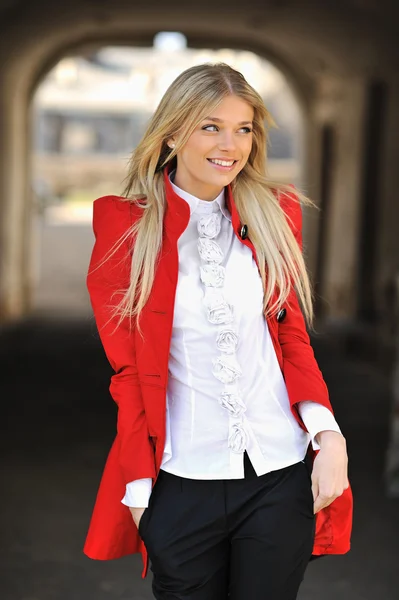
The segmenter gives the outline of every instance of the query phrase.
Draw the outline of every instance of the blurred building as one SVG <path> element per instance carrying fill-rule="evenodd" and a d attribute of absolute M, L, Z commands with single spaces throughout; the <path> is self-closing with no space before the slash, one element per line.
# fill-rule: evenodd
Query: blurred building
<path fill-rule="evenodd" d="M 165 52 L 155 48 L 104 48 L 104 49 L 83 57 L 69 57 L 60 61 L 41 83 L 34 97 L 33 179 L 36 195 L 46 195 L 47 202 L 76 193 L 91 198 L 102 193 L 120 191 L 122 179 L 126 176 L 127 158 L 142 136 L 148 121 L 166 88 L 181 71 L 197 63 L 225 61 L 243 71 L 263 97 L 279 126 L 270 131 L 270 172 L 283 180 L 298 182 L 301 164 L 300 149 L 302 145 L 302 121 L 299 107 L 285 78 L 271 64 L 250 52 L 227 50 L 195 50 L 186 48 Z M 173 69 L 171 65 L 171 55 L 173 55 Z"/>

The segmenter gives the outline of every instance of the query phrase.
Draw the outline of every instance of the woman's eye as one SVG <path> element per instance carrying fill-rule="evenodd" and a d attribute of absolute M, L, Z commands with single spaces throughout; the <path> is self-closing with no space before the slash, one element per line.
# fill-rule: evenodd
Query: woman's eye
<path fill-rule="evenodd" d="M 211 128 L 214 128 L 213 131 L 218 131 L 218 127 L 216 125 L 212 124 L 202 127 L 202 129 L 207 131 L 211 131 L 210 127 Z M 238 131 L 240 131 L 244 130 L 245 134 L 253 132 L 252 131 L 252 129 L 248 127 L 243 127 Z"/>
<path fill-rule="evenodd" d="M 217 126 L 212 124 L 213 125 L 207 125 L 202 128 L 204 130 L 209 130 L 209 128 L 213 128 L 212 127 L 216 129 L 217 131 Z"/>

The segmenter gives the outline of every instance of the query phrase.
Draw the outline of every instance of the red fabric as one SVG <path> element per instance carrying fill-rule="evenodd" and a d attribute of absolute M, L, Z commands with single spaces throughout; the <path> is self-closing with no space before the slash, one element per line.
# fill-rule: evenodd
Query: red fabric
<path fill-rule="evenodd" d="M 165 441 L 165 420 L 168 359 L 173 320 L 174 298 L 178 273 L 177 239 L 188 223 L 189 211 L 188 204 L 173 192 L 165 169 L 164 176 L 167 204 L 164 220 L 164 238 L 151 295 L 142 313 L 142 339 L 135 328 L 132 332 L 127 321 L 116 329 L 116 319 L 111 319 L 111 307 L 118 303 L 120 292 L 128 288 L 131 253 L 128 240 L 118 246 L 112 257 L 101 265 L 105 255 L 138 218 L 139 209 L 130 202 L 116 196 L 101 197 L 94 202 L 93 227 L 96 239 L 89 267 L 87 285 L 100 337 L 108 359 L 115 372 L 111 379 L 110 392 L 118 407 L 117 434 L 105 465 L 84 547 L 85 554 L 94 559 L 112 559 L 141 551 L 143 562 L 142 578 L 146 576 L 148 568 L 148 556 L 128 508 L 121 503 L 127 482 L 140 478 L 149 477 L 155 482 L 161 463 Z M 302 400 L 313 400 L 332 410 L 327 389 L 311 348 L 303 317 L 294 291 L 285 305 L 287 312 L 285 319 L 279 323 L 274 316 L 268 318 L 268 325 L 275 349 L 285 380 L 293 413 L 301 427 L 305 428 L 296 409 L 296 404 Z M 352 521 L 352 495 L 349 487 L 343 495 L 316 515 L 316 531 L 313 554 L 345 554 L 349 550 Z M 284 196 L 280 202 L 298 242 L 301 247 L 301 209 L 293 193 Z M 255 251 L 249 239 L 241 240 L 239 233 L 241 225 L 229 185 L 227 201 L 232 217 L 232 225 L 241 242 L 251 248 L 256 259 Z"/>

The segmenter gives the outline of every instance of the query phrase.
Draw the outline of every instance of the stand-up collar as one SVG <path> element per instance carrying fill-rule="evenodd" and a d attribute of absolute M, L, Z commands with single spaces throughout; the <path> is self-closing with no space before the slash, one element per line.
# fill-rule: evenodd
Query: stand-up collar
<path fill-rule="evenodd" d="M 222 190 L 214 200 L 210 201 L 205 201 L 194 195 L 187 192 L 176 185 L 174 181 L 176 170 L 171 170 L 168 176 L 172 186 L 173 190 L 189 204 L 191 215 L 198 213 L 208 214 L 210 212 L 217 212 L 220 210 L 224 217 L 231 221 L 231 216 L 227 208 L 225 200 L 225 187 Z"/>
<path fill-rule="evenodd" d="M 163 170 L 164 182 L 167 205 L 164 220 L 165 228 L 180 235 L 186 228 L 190 219 L 190 204 L 176 192 L 169 178 L 170 173 L 173 169 L 171 163 L 168 163 Z M 234 230 L 238 233 L 240 229 L 240 220 L 236 209 L 230 183 L 225 189 L 224 201 L 228 211 L 229 217 L 232 223 Z"/>

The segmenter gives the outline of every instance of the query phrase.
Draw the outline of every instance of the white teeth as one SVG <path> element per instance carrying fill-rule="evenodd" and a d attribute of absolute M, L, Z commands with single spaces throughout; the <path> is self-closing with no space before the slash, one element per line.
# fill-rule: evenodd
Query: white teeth
<path fill-rule="evenodd" d="M 228 167 L 233 165 L 235 161 L 234 160 L 230 161 L 226 161 L 214 159 L 209 159 L 211 163 L 218 164 L 218 165 Z"/>

